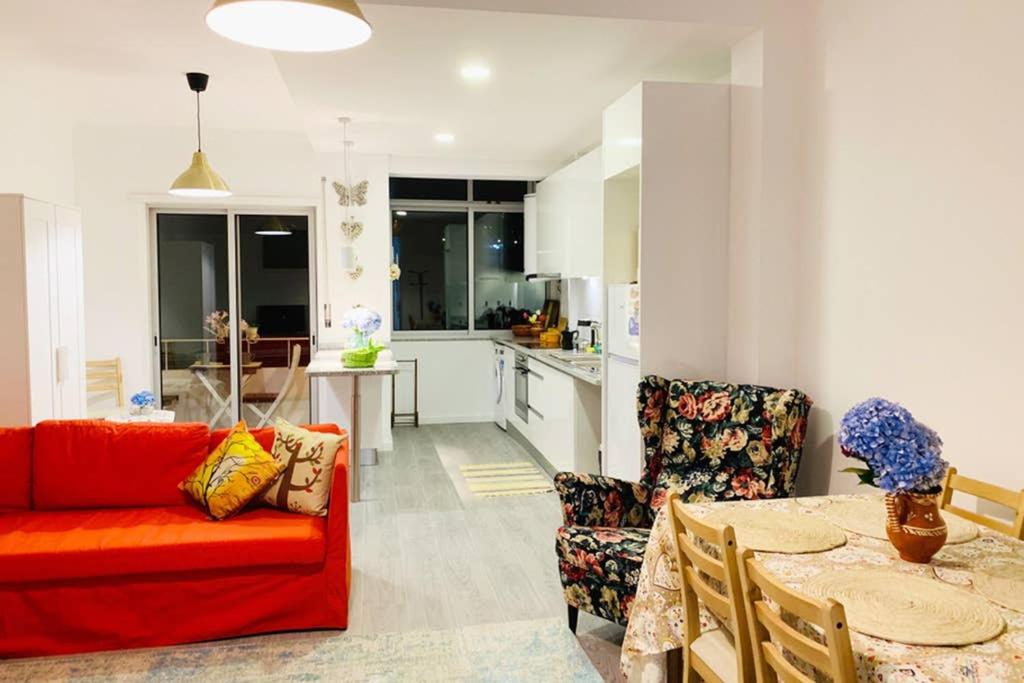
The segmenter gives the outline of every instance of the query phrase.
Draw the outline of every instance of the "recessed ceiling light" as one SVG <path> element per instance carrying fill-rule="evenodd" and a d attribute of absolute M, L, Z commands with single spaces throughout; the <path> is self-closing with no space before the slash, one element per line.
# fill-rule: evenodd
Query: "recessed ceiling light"
<path fill-rule="evenodd" d="M 463 79 L 470 81 L 479 82 L 488 80 L 491 76 L 491 70 L 488 66 L 481 64 L 467 64 L 461 68 L 460 72 Z"/>
<path fill-rule="evenodd" d="M 434 138 L 436 142 L 444 144 L 450 144 L 454 142 L 455 138 L 454 134 L 446 132 L 443 132 L 435 134 Z"/>
<path fill-rule="evenodd" d="M 404 210 L 399 210 L 395 212 L 396 215 L 400 217 L 404 217 L 408 215 L 408 212 Z"/>

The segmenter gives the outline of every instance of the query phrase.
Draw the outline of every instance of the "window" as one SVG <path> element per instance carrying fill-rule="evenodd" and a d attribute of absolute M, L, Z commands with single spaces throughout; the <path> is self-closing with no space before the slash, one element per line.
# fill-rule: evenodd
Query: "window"
<path fill-rule="evenodd" d="M 544 283 L 528 283 L 524 276 L 524 221 L 522 201 L 530 183 L 526 181 L 478 181 L 443 179 L 391 178 L 392 244 L 395 262 L 402 268 L 401 278 L 393 284 L 393 319 L 395 332 L 504 330 L 523 319 L 523 313 L 539 309 L 544 303 Z"/>

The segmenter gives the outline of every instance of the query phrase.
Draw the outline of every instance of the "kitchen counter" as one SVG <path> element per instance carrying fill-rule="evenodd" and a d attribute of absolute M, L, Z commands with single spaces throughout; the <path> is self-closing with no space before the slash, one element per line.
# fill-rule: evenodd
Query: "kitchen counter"
<path fill-rule="evenodd" d="M 514 339 L 495 339 L 495 343 L 510 348 L 574 378 L 595 386 L 601 386 L 601 366 L 597 365 L 594 371 L 575 365 L 561 357 L 575 357 L 601 359 L 599 354 L 584 353 L 547 348 L 540 348 L 537 340 L 513 338 Z"/>

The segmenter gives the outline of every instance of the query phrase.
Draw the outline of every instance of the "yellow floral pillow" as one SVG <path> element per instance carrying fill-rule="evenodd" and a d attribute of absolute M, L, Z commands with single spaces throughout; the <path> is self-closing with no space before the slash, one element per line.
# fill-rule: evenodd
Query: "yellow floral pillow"
<path fill-rule="evenodd" d="M 212 517 L 219 520 L 236 513 L 275 481 L 285 467 L 264 450 L 248 431 L 243 419 L 230 432 L 224 440 L 191 475 L 178 486 L 205 508 Z"/>

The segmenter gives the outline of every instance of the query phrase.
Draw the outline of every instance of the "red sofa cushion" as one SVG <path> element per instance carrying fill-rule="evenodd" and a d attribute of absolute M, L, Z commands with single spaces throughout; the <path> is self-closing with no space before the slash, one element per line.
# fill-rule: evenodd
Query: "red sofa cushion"
<path fill-rule="evenodd" d="M 0 474 L 2 481 L 0 488 L 0 510 L 9 509 L 29 509 L 31 502 L 31 466 L 33 431 L 32 427 L 21 427 L 17 428 L 0 428 Z"/>
<path fill-rule="evenodd" d="M 271 427 L 257 429 L 249 429 L 250 432 L 264 450 L 271 453 L 275 435 L 275 430 Z M 211 453 L 226 438 L 231 429 L 222 429 L 210 432 L 209 444 L 208 448 Z M 342 432 L 337 424 L 320 424 L 316 425 L 305 425 L 302 428 L 315 432 L 335 434 L 341 434 Z"/>
<path fill-rule="evenodd" d="M 42 512 L 19 512 L 0 514 L 0 583 L 56 580 L 215 569 L 281 565 L 317 565 L 324 561 L 326 547 L 326 522 L 324 518 L 293 514 L 273 509 L 256 509 L 224 521 L 212 522 L 201 511 L 187 507 L 173 507 Z"/>
<path fill-rule="evenodd" d="M 186 505 L 187 501 L 176 486 L 208 455 L 209 433 L 206 424 L 126 424 L 82 420 L 78 421 L 44 421 L 35 426 L 33 460 L 33 509 L 45 510 L 90 508 Z"/>

